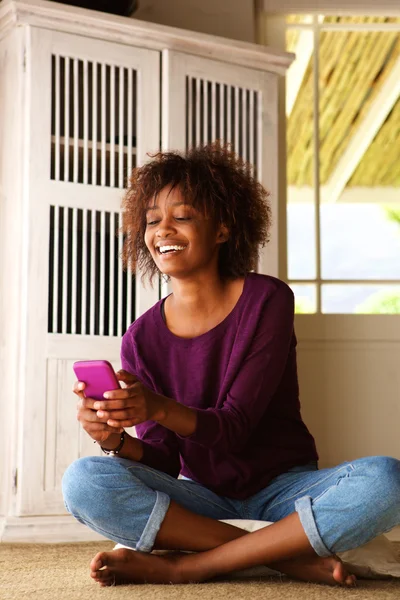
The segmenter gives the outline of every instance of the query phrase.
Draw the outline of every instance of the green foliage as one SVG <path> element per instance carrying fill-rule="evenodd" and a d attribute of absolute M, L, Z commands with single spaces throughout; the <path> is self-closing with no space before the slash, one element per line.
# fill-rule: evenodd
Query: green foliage
<path fill-rule="evenodd" d="M 400 289 L 392 288 L 393 289 L 379 291 L 373 294 L 355 308 L 355 313 L 360 314 L 400 314 Z"/>
<path fill-rule="evenodd" d="M 400 227 L 400 208 L 397 207 L 393 208 L 393 206 L 384 206 L 383 208 L 388 219 L 393 222 L 399 225 Z"/>

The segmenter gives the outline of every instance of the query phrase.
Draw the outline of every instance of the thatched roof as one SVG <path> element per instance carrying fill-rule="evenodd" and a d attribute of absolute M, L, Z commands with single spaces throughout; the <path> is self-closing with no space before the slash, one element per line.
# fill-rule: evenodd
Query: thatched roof
<path fill-rule="evenodd" d="M 343 31 L 321 31 L 320 40 L 320 173 L 321 185 L 328 182 L 354 134 L 361 126 L 378 94 L 400 57 L 400 31 Z M 288 183 L 295 186 L 308 186 L 313 184 L 313 61 L 311 57 L 295 102 L 288 120 Z M 348 186 L 400 186 L 400 101 L 399 97 L 348 182 Z M 400 18 L 370 17 L 336 17 L 326 16 L 323 23 L 375 23 L 400 22 Z M 300 32 L 289 29 L 287 33 L 287 49 L 295 52 Z M 298 17 L 290 17 L 291 22 L 301 21 Z"/>

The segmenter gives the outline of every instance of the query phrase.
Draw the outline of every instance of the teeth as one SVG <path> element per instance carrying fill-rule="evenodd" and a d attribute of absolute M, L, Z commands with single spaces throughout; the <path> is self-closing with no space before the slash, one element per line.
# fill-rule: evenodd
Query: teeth
<path fill-rule="evenodd" d="M 179 246 L 173 245 L 175 246 L 170 245 L 172 246 L 162 246 L 157 249 L 162 253 L 164 253 L 171 250 L 176 250 L 176 251 L 185 249 L 185 247 L 183 246 Z"/>

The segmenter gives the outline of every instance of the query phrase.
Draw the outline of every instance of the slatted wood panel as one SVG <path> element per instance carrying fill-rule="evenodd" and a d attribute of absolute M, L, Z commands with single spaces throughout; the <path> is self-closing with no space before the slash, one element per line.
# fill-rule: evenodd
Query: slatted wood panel
<path fill-rule="evenodd" d="M 256 169 L 259 156 L 259 127 L 260 95 L 259 91 L 207 80 L 198 77 L 186 76 L 186 151 L 194 146 L 203 145 L 218 140 L 230 143 L 235 152 Z"/>
<path fill-rule="evenodd" d="M 136 164 L 136 71 L 125 67 L 67 57 L 52 54 L 51 159 L 50 171 L 52 180 L 117 188 L 121 188 L 125 186 L 127 176 Z"/>
<path fill-rule="evenodd" d="M 51 206 L 50 211 L 49 293 L 48 318 L 48 333 L 57 333 L 108 336 L 122 336 L 135 317 L 135 279 L 131 272 L 124 271 L 120 257 L 123 244 L 123 237 L 119 230 L 121 214 L 113 212 Z"/>

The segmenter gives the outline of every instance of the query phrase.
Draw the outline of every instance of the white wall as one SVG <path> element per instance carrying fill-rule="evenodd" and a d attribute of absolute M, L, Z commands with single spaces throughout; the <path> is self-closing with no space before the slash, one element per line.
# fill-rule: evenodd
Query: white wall
<path fill-rule="evenodd" d="M 315 437 L 320 457 L 320 468 L 329 467 L 347 460 L 354 460 L 363 456 L 388 455 L 400 459 L 400 445 L 398 433 L 398 424 L 400 420 L 400 382 L 398 364 L 400 349 L 400 321 L 398 315 L 296 315 L 300 393 L 303 418 Z M 286 11 L 293 13 L 310 10 L 313 4 L 321 10 L 323 5 L 340 10 L 340 2 L 304 0 L 262 0 L 265 10 L 274 6 L 278 12 Z M 281 50 L 285 50 L 284 20 L 282 16 L 273 15 L 266 20 L 265 29 L 260 37 L 268 44 Z M 285 117 L 284 106 L 280 107 L 281 144 L 285 139 Z M 366 15 L 366 2 L 350 0 L 346 4 L 355 10 L 357 3 Z M 381 11 L 389 6 L 390 2 L 386 1 L 379 5 Z M 280 244 L 280 253 L 283 258 L 287 249 Z M 280 202 L 286 208 L 282 195 Z M 279 217 L 279 222 L 283 227 L 283 221 Z M 284 177 L 282 172 L 282 187 Z"/>
<path fill-rule="evenodd" d="M 138 11 L 134 13 L 133 18 L 156 23 L 220 36 L 250 42 L 255 41 L 255 23 L 254 4 L 253 0 L 140 0 Z"/>

